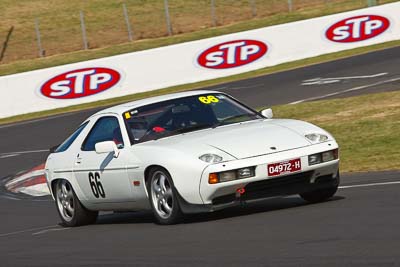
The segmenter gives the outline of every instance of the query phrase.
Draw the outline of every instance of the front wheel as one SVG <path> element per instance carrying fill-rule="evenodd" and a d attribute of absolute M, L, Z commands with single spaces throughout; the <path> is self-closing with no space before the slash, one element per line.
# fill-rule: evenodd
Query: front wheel
<path fill-rule="evenodd" d="M 73 189 L 70 183 L 66 180 L 58 180 L 55 186 L 55 197 L 57 210 L 64 226 L 71 227 L 90 224 L 94 223 L 97 219 L 98 213 L 97 211 L 91 211 L 82 206 Z"/>
<path fill-rule="evenodd" d="M 338 185 L 332 187 L 319 190 L 305 193 L 299 195 L 303 198 L 303 199 L 311 203 L 315 203 L 322 202 L 329 199 L 330 198 L 337 192 L 338 186 Z"/>
<path fill-rule="evenodd" d="M 154 215 L 158 223 L 164 225 L 175 224 L 181 221 L 183 215 L 179 206 L 177 195 L 176 191 L 173 185 L 173 182 L 171 177 L 167 171 L 161 168 L 156 168 L 151 170 L 149 176 L 148 189 L 151 207 Z"/>

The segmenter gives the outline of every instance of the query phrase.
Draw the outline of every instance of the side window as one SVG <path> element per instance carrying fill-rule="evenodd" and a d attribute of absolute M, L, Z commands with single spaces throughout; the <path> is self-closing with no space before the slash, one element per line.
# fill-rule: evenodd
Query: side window
<path fill-rule="evenodd" d="M 95 151 L 95 144 L 99 142 L 108 141 L 114 141 L 119 148 L 122 148 L 124 144 L 123 143 L 122 136 L 118 120 L 116 117 L 101 117 L 95 124 L 86 138 L 82 146 L 83 151 Z"/>
<path fill-rule="evenodd" d="M 87 122 L 78 127 L 78 129 L 70 136 L 54 151 L 55 153 L 62 152 L 66 151 L 72 144 L 79 135 L 87 125 L 89 123 Z"/>

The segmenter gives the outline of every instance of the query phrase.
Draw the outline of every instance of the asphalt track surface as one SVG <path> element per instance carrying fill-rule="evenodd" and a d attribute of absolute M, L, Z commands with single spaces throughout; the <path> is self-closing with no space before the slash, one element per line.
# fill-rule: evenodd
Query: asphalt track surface
<path fill-rule="evenodd" d="M 0 186 L 0 266 L 113 266 L 118 265 L 141 266 L 241 266 L 245 265 L 258 266 L 400 266 L 400 171 L 372 173 L 344 174 L 340 188 L 335 198 L 327 202 L 311 205 L 296 197 L 278 198 L 209 214 L 200 214 L 186 218 L 182 224 L 171 226 L 155 226 L 150 212 L 102 214 L 95 225 L 73 228 L 62 228 L 54 204 L 48 197 L 34 198 L 8 193 Z M 374 92 L 396 90 L 400 89 L 400 47 L 349 58 L 209 88 L 228 92 L 253 107 L 257 107 L 335 97 L 343 97 Z M 60 142 L 75 129 L 80 122 L 96 110 L 90 110 L 10 125 L 0 126 L 0 183 L 16 173 L 33 167 L 43 162 L 47 155 L 46 149 Z"/>

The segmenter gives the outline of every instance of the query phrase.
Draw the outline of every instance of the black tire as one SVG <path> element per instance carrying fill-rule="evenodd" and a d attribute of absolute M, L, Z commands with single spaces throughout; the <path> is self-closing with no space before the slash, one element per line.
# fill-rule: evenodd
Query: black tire
<path fill-rule="evenodd" d="M 98 211 L 91 211 L 85 208 L 81 203 L 75 193 L 71 185 L 68 181 L 64 180 L 58 180 L 54 187 L 54 192 L 56 208 L 61 219 L 63 226 L 69 227 L 73 227 L 85 225 L 92 224 L 96 221 L 98 215 Z M 72 208 L 73 212 L 66 208 L 68 205 Z M 65 186 L 66 194 L 64 193 L 62 187 Z"/>
<path fill-rule="evenodd" d="M 317 203 L 325 201 L 329 199 L 334 196 L 335 193 L 337 192 L 338 186 L 335 187 L 323 189 L 316 191 L 309 192 L 301 194 L 300 195 L 303 199 L 311 203 Z"/>
<path fill-rule="evenodd" d="M 169 173 L 165 169 L 161 168 L 154 168 L 150 170 L 149 175 L 147 181 L 147 187 L 150 204 L 155 218 L 157 223 L 163 225 L 167 225 L 176 224 L 182 221 L 183 215 L 178 201 L 177 192 L 174 186 L 173 181 Z M 160 179 L 165 179 L 162 185 Z M 160 190 L 157 190 L 158 186 Z"/>

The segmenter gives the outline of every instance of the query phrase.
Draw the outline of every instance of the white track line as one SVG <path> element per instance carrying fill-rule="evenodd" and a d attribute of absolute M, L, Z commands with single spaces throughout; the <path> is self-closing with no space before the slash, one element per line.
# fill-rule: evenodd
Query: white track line
<path fill-rule="evenodd" d="M 38 232 L 32 233 L 33 236 L 38 235 L 39 235 L 51 232 L 57 231 L 61 231 L 70 229 L 72 228 L 53 228 L 49 229 L 46 229 Z"/>
<path fill-rule="evenodd" d="M 50 225 L 52 226 L 48 226 L 33 228 L 17 231 L 1 234 L 0 233 L 0 237 L 4 237 L 17 234 L 29 232 L 40 230 L 51 228 L 53 228 L 57 226 L 55 225 Z"/>
<path fill-rule="evenodd" d="M 339 82 L 342 80 L 359 79 L 374 78 L 384 76 L 388 74 L 389 73 L 380 73 L 371 75 L 357 76 L 342 77 L 328 78 L 317 78 L 306 80 L 305 79 L 301 85 L 311 85 L 322 84 Z"/>
<path fill-rule="evenodd" d="M 0 159 L 8 158 L 18 156 L 21 154 L 6 154 L 4 155 L 0 155 Z"/>
<path fill-rule="evenodd" d="M 394 181 L 392 182 L 387 182 L 377 183 L 361 184 L 355 185 L 343 186 L 339 186 L 339 189 L 356 188 L 361 187 L 367 187 L 378 186 L 389 185 L 400 184 L 400 181 Z"/>
<path fill-rule="evenodd" d="M 10 152 L 6 152 L 0 153 L 0 155 L 1 157 L 13 155 L 27 154 L 34 153 L 38 153 L 49 152 L 49 149 L 44 149 L 40 150 L 34 150 L 24 151 Z"/>
<path fill-rule="evenodd" d="M 395 78 L 366 85 L 356 87 L 328 94 L 321 96 L 313 97 L 296 101 L 289 103 L 290 104 L 296 104 L 308 101 L 317 100 L 340 94 L 346 93 L 348 92 L 361 90 L 375 86 L 384 84 L 392 82 L 399 81 L 400 80 L 400 76 L 399 78 Z"/>

